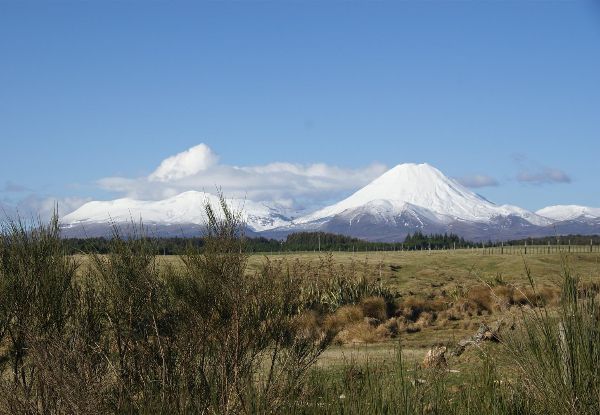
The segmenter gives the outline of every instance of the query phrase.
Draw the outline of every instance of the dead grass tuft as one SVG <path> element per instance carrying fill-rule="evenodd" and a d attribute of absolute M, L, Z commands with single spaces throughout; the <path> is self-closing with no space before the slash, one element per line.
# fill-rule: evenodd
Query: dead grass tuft
<path fill-rule="evenodd" d="M 492 292 L 490 288 L 482 285 L 472 287 L 467 294 L 467 298 L 477 305 L 478 309 L 478 313 L 480 316 L 483 310 L 487 311 L 488 313 L 492 313 L 494 308 L 495 303 L 492 297 Z"/>
<path fill-rule="evenodd" d="M 334 314 L 326 316 L 323 323 L 324 328 L 328 331 L 334 332 L 338 332 L 342 330 L 347 326 L 352 323 L 362 322 L 364 318 L 364 315 L 361 307 L 357 305 L 349 305 L 340 307 Z"/>
<path fill-rule="evenodd" d="M 363 322 L 354 323 L 349 325 L 338 333 L 334 341 L 338 344 L 348 344 L 371 343 L 383 340 L 388 336 L 380 330 L 379 331 L 371 325 L 363 321 Z"/>
<path fill-rule="evenodd" d="M 381 297 L 369 297 L 364 299 L 363 299 L 361 303 L 362 311 L 365 317 L 369 317 L 377 319 L 384 322 L 387 318 L 387 306 L 385 300 Z"/>
<path fill-rule="evenodd" d="M 436 313 L 447 309 L 448 305 L 449 304 L 440 299 L 427 299 L 415 296 L 411 296 L 403 300 L 398 311 L 396 313 L 397 316 L 402 316 L 414 322 L 418 320 L 421 314 L 425 312 Z"/>

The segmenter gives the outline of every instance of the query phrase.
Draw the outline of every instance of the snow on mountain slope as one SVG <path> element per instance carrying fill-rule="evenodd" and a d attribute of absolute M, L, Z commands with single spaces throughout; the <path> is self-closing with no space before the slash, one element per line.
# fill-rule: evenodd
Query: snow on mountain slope
<path fill-rule="evenodd" d="M 207 202 L 214 206 L 219 206 L 219 200 L 217 196 L 203 192 L 189 191 L 166 199 L 157 201 L 147 201 L 125 198 L 108 201 L 93 201 L 85 204 L 73 212 L 65 216 L 62 220 L 66 227 L 77 225 L 117 222 L 136 221 L 142 219 L 145 224 L 156 223 L 169 225 L 176 224 L 203 224 L 207 222 L 204 207 Z M 257 232 L 286 225 L 288 220 L 274 209 L 262 203 L 239 199 L 228 199 L 227 204 L 235 211 L 241 210 L 248 227 Z"/>
<path fill-rule="evenodd" d="M 377 199 L 355 208 L 350 208 L 345 210 L 338 214 L 340 218 L 344 219 L 351 224 L 359 222 L 365 215 L 370 215 L 373 219 L 379 223 L 387 223 L 393 225 L 398 225 L 398 221 L 403 215 L 407 215 L 417 218 L 422 218 L 429 221 L 445 223 L 450 222 L 451 218 L 442 214 L 433 212 L 425 208 L 408 203 L 395 203 L 391 201 L 382 199 Z"/>
<path fill-rule="evenodd" d="M 321 230 L 334 233 L 346 234 L 374 240 L 401 240 L 407 234 L 419 230 L 427 233 L 452 232 L 477 240 L 518 238 L 530 235 L 545 235 L 556 231 L 551 225 L 561 221 L 561 232 L 595 232 L 600 225 L 600 209 L 577 206 L 551 206 L 535 213 L 512 205 L 497 205 L 478 195 L 428 164 L 399 164 L 344 200 L 305 216 L 290 221 L 279 207 L 249 200 L 231 199 L 226 201 L 233 210 L 241 210 L 250 231 L 264 235 L 283 237 L 292 232 Z M 65 226 L 72 234 L 80 234 L 81 227 L 102 234 L 110 222 L 126 222 L 142 219 L 145 224 L 157 225 L 158 232 L 169 235 L 178 230 L 179 225 L 189 225 L 189 232 L 197 232 L 197 225 L 203 225 L 206 221 L 204 210 L 206 202 L 216 205 L 220 202 L 217 196 L 201 192 L 189 191 L 167 199 L 156 201 L 144 201 L 127 198 L 110 201 L 89 202 L 62 219 Z"/>
<path fill-rule="evenodd" d="M 322 221 L 345 212 L 349 213 L 357 208 L 361 210 L 370 209 L 376 215 L 389 218 L 402 212 L 410 206 L 413 210 L 417 208 L 443 224 L 458 220 L 477 222 L 486 222 L 496 217 L 513 215 L 521 217 L 534 224 L 543 226 L 552 222 L 524 209 L 508 205 L 499 206 L 474 193 L 454 180 L 447 177 L 437 169 L 425 163 L 421 164 L 406 163 L 398 165 L 385 173 L 349 197 L 337 203 L 295 220 L 297 224 Z"/>
<path fill-rule="evenodd" d="M 556 205 L 552 206 L 546 207 L 537 211 L 536 214 L 558 221 L 565 221 L 583 218 L 584 219 L 595 219 L 600 218 L 600 208 L 595 208 L 576 205 Z"/>
<path fill-rule="evenodd" d="M 501 216 L 506 216 L 511 215 L 520 217 L 535 225 L 540 226 L 545 226 L 550 225 L 555 221 L 549 218 L 519 207 L 512 205 L 504 205 L 499 206 L 505 213 Z"/>

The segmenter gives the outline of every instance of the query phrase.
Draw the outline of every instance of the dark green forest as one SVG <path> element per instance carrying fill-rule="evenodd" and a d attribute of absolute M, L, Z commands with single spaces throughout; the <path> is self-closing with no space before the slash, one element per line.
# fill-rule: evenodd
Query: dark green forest
<path fill-rule="evenodd" d="M 353 252 L 370 251 L 385 251 L 458 249 L 462 248 L 499 246 L 546 245 L 579 245 L 600 244 L 600 236 L 572 235 L 519 239 L 502 242 L 492 242 L 476 243 L 452 233 L 446 234 L 433 234 L 429 235 L 418 232 L 408 235 L 403 242 L 373 242 L 343 235 L 320 232 L 303 232 L 289 234 L 284 240 L 279 240 L 262 237 L 246 238 L 247 252 L 265 253 L 316 251 L 326 252 L 335 251 Z M 157 255 L 176 255 L 183 254 L 190 249 L 202 248 L 204 241 L 202 237 L 186 238 L 155 238 L 153 245 Z M 67 252 L 71 254 L 86 253 L 95 253 L 104 254 L 109 253 L 112 245 L 110 238 L 71 238 L 63 240 Z"/>
<path fill-rule="evenodd" d="M 419 232 L 407 236 L 404 242 L 373 242 L 347 236 L 322 232 L 302 232 L 289 234 L 284 240 L 279 240 L 261 237 L 246 238 L 246 245 L 249 252 L 263 253 L 313 251 L 327 252 L 332 251 L 358 252 L 363 251 L 388 251 L 462 248 L 475 246 L 475 243 L 468 241 L 454 234 L 443 234 L 425 235 Z M 185 238 L 172 238 L 158 238 L 154 241 L 155 253 L 161 255 L 172 255 L 183 254 L 188 250 L 202 247 L 204 243 L 203 237 Z M 110 238 L 71 238 L 63 240 L 69 254 L 86 253 L 95 253 L 104 254 L 109 253 L 112 245 Z"/>

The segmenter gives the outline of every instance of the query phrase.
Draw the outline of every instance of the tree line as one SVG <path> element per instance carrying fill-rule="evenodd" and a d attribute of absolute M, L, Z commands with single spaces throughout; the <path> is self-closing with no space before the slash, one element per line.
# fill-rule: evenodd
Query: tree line
<path fill-rule="evenodd" d="M 376 242 L 343 235 L 323 232 L 300 232 L 290 234 L 283 240 L 261 237 L 248 237 L 244 239 L 248 252 L 262 253 L 275 252 L 324 251 L 341 251 L 352 252 L 380 250 L 384 251 L 463 248 L 475 246 L 476 244 L 452 233 L 426 235 L 420 232 L 407 235 L 403 242 Z M 204 246 L 204 237 L 168 237 L 166 238 L 158 238 L 154 241 L 153 248 L 158 255 L 177 255 L 185 253 L 190 248 L 196 249 Z M 112 245 L 111 238 L 97 237 L 95 238 L 72 238 L 64 239 L 64 246 L 68 253 L 73 254 L 95 253 L 100 254 L 110 253 Z"/>

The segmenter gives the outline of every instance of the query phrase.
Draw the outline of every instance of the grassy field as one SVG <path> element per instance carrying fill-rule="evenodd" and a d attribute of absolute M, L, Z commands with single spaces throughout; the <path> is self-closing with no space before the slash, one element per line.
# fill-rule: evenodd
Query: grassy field
<path fill-rule="evenodd" d="M 499 277 L 507 282 L 517 284 L 527 284 L 526 265 L 537 282 L 547 284 L 560 284 L 563 266 L 567 265 L 573 273 L 585 280 L 600 280 L 600 253 L 596 252 L 569 253 L 565 252 L 541 253 L 531 253 L 534 247 L 530 247 L 530 253 L 526 255 L 514 253 L 501 255 L 496 251 L 491 254 L 481 250 L 379 252 L 355 253 L 331 252 L 334 262 L 348 268 L 354 263 L 356 270 L 360 273 L 364 263 L 377 267 L 384 284 L 402 292 L 428 293 L 435 288 L 448 288 L 458 284 L 471 284 L 481 282 L 491 282 Z M 312 253 L 286 253 L 269 255 L 255 254 L 250 257 L 249 270 L 256 270 L 266 259 L 292 262 L 298 260 L 311 263 L 317 268 L 328 253 Z M 171 257 L 169 261 L 177 260 Z"/>
<path fill-rule="evenodd" d="M 499 284 L 525 288 L 530 286 L 530 275 L 537 287 L 552 287 L 558 290 L 563 283 L 565 269 L 585 283 L 600 283 L 600 254 L 595 252 L 555 252 L 548 254 L 542 249 L 537 252 L 530 248 L 528 254 L 505 254 L 485 252 L 481 250 L 431 251 L 404 252 L 331 253 L 333 261 L 337 266 L 356 267 L 358 274 L 366 264 L 376 269 L 383 284 L 404 296 L 420 296 L 437 299 L 442 293 L 465 291 L 476 285 L 495 286 Z M 396 364 L 398 346 L 402 351 L 402 358 L 408 367 L 418 368 L 428 351 L 437 345 L 446 345 L 450 351 L 460 340 L 470 337 L 482 323 L 491 325 L 500 320 L 522 316 L 522 311 L 516 307 L 466 319 L 449 325 L 425 327 L 419 331 L 411 333 L 403 333 L 396 339 L 372 343 L 357 343 L 332 346 L 320 356 L 318 366 L 332 370 L 347 370 L 351 367 L 391 368 Z M 471 382 L 471 378 L 485 361 L 493 362 L 501 379 L 512 382 L 519 369 L 503 344 L 488 342 L 468 350 L 460 356 L 447 355 L 446 381 L 450 384 L 460 385 Z M 264 261 L 308 262 L 317 268 L 327 261 L 325 253 L 255 255 L 250 258 L 250 269 L 258 270 Z"/>
<path fill-rule="evenodd" d="M 546 247 L 529 247 L 528 254 L 506 251 L 501 255 L 498 249 L 493 252 L 479 250 L 425 251 L 348 253 L 331 252 L 334 262 L 347 268 L 354 264 L 359 274 L 365 264 L 376 267 L 383 284 L 403 295 L 435 296 L 443 292 L 456 292 L 479 284 L 494 285 L 500 280 L 507 284 L 523 287 L 529 286 L 527 271 L 528 267 L 537 285 L 557 287 L 562 283 L 562 275 L 565 265 L 584 282 L 600 282 L 600 253 L 581 252 L 577 253 L 560 252 L 542 253 Z M 447 327 L 436 327 L 426 328 L 418 332 L 403 335 L 396 339 L 373 344 L 357 344 L 330 347 L 321 357 L 320 364 L 325 365 L 342 365 L 351 362 L 363 362 L 367 360 L 378 362 L 394 362 L 398 339 L 402 346 L 405 361 L 421 362 L 429 348 L 437 344 L 452 344 L 471 335 L 481 322 L 490 324 L 504 316 L 494 314 L 486 316 L 474 316 L 465 327 L 465 323 Z M 257 270 L 265 260 L 278 260 L 290 262 L 297 260 L 312 263 L 315 268 L 323 262 L 327 253 L 288 253 L 268 255 L 252 255 L 248 268 Z M 468 355 L 450 362 L 458 371 L 473 363 Z M 486 352 L 499 357 L 497 344 L 486 345 Z"/>
<path fill-rule="evenodd" d="M 381 279 L 382 284 L 402 296 L 420 296 L 428 298 L 436 298 L 458 292 L 466 292 L 471 287 L 478 285 L 494 286 L 500 283 L 521 288 L 529 287 L 528 268 L 537 286 L 544 287 L 559 287 L 562 282 L 562 274 L 566 266 L 584 282 L 600 282 L 600 253 L 579 249 L 583 252 L 553 252 L 548 254 L 545 247 L 529 247 L 528 253 L 505 250 L 502 255 L 499 249 L 494 250 L 470 249 L 442 251 L 366 252 L 355 253 L 339 252 L 320 252 L 254 254 L 249 257 L 248 272 L 257 272 L 266 261 L 282 261 L 289 264 L 299 261 L 316 269 L 325 267 L 328 261 L 348 272 L 351 268 L 359 276 L 366 269 L 371 277 Z M 370 344 L 357 343 L 333 346 L 320 357 L 319 364 L 323 366 L 345 365 L 350 362 L 392 362 L 395 358 L 396 348 L 400 341 L 407 362 L 421 362 L 429 349 L 436 344 L 453 344 L 473 334 L 480 323 L 491 324 L 506 317 L 507 312 L 498 312 L 486 315 L 472 316 L 467 320 L 444 326 L 426 327 L 417 332 L 403 334 L 397 339 L 385 340 Z M 178 266 L 181 258 L 175 256 L 160 257 L 163 263 Z M 459 368 L 469 365 L 469 356 L 452 362 Z M 496 354 L 497 345 L 486 345 L 487 353 Z"/>
<path fill-rule="evenodd" d="M 560 284 L 563 266 L 568 266 L 572 272 L 586 281 L 600 281 L 600 253 L 585 251 L 573 253 L 561 252 L 544 253 L 541 246 L 538 254 L 532 251 L 537 247 L 530 247 L 527 255 L 520 253 L 500 254 L 497 249 L 491 253 L 478 249 L 473 250 L 467 249 L 443 251 L 406 251 L 358 252 L 354 253 L 342 252 L 262 253 L 252 254 L 249 259 L 248 272 L 258 271 L 265 261 L 284 261 L 291 264 L 297 260 L 319 268 L 330 254 L 336 266 L 342 266 L 349 270 L 352 266 L 359 275 L 366 265 L 371 269 L 375 267 L 379 277 L 386 286 L 404 292 L 427 293 L 436 288 L 449 288 L 459 284 L 490 283 L 500 278 L 508 283 L 519 285 L 528 283 L 526 267 L 530 269 L 535 281 L 542 284 Z M 165 263 L 177 266 L 181 263 L 178 256 L 164 256 L 159 259 Z"/>
<path fill-rule="evenodd" d="M 236 237 L 235 220 L 216 221 L 203 249 L 185 257 L 157 256 L 153 241 L 145 239 L 114 239 L 108 255 L 71 256 L 64 250 L 56 217 L 50 224 L 29 231 L 13 224 L 0 239 L 0 413 L 220 413 L 361 414 L 365 413 L 414 414 L 595 414 L 600 412 L 600 330 L 600 295 L 599 270 L 600 254 L 593 252 L 553 252 L 529 246 L 527 255 L 484 249 L 442 251 L 245 255 L 243 241 Z"/>

